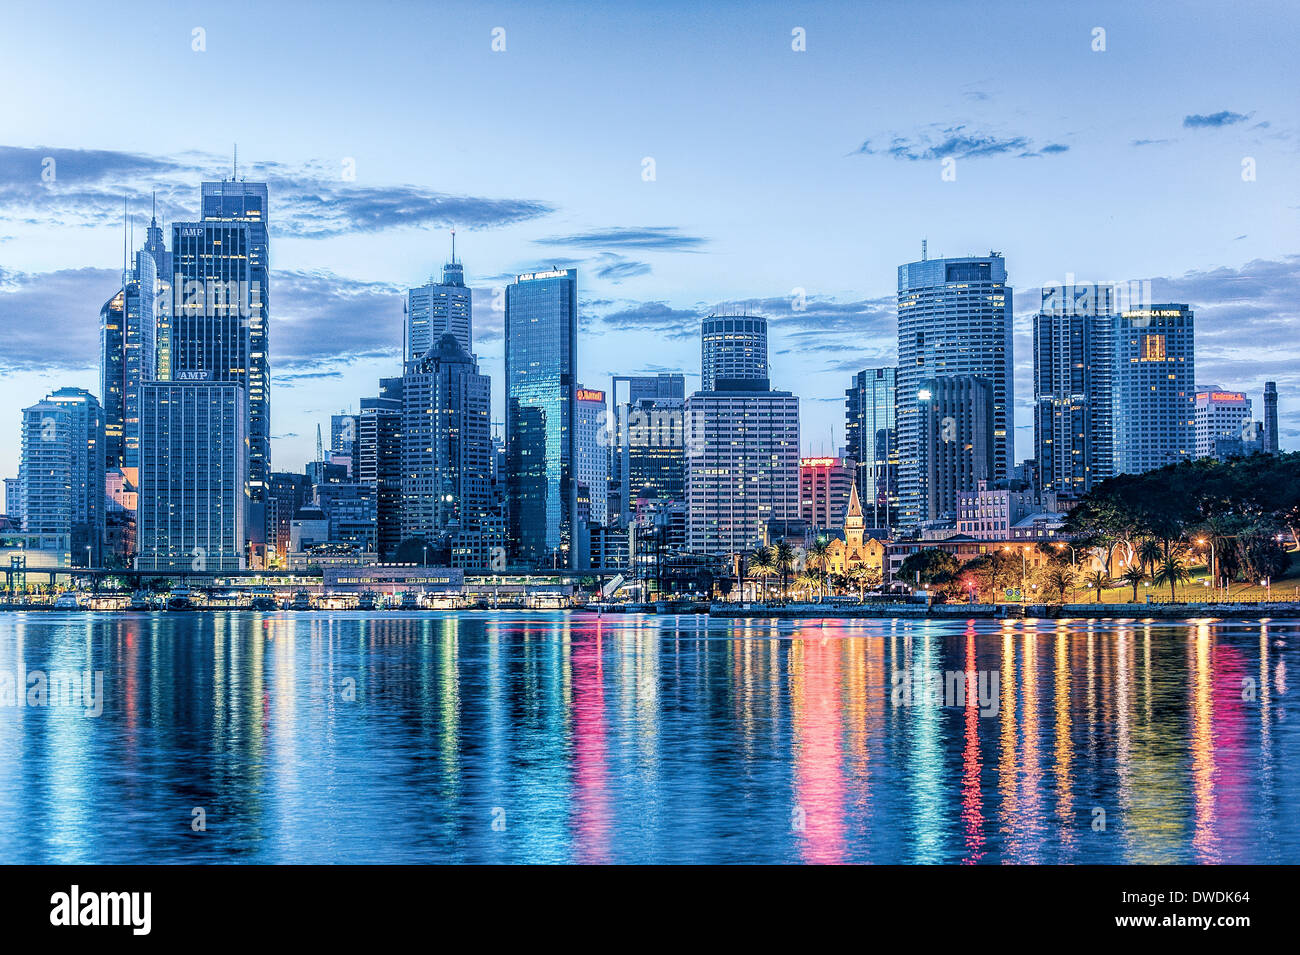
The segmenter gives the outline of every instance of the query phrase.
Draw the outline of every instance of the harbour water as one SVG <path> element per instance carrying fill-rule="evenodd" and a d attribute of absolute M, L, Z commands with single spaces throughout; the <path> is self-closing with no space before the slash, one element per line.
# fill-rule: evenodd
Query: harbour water
<path fill-rule="evenodd" d="M 0 613 L 0 860 L 11 863 L 813 862 L 1052 863 L 1300 862 L 1300 707 L 1293 704 L 1300 621 L 751 620 L 519 611 L 497 612 Z"/>

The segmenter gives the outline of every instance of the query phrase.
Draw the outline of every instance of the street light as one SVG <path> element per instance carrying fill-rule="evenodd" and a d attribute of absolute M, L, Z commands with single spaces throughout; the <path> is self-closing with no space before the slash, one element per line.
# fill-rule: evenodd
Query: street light
<path fill-rule="evenodd" d="M 1208 542 L 1210 549 L 1211 561 L 1210 568 L 1211 580 L 1212 598 L 1217 598 L 1217 575 L 1215 574 L 1216 562 L 1215 547 L 1212 537 Z M 1196 542 L 1203 546 L 1207 544 L 1206 538 L 1197 538 Z"/>
<path fill-rule="evenodd" d="M 1072 545 L 1064 542 L 1059 542 L 1054 545 L 1059 551 L 1063 547 L 1068 547 L 1071 553 L 1072 566 L 1072 570 L 1077 570 L 1077 557 L 1075 549 Z"/>

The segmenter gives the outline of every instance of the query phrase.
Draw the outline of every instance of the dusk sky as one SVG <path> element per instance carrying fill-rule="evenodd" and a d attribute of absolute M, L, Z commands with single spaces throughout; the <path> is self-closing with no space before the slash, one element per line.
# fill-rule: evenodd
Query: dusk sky
<path fill-rule="evenodd" d="M 19 410 L 64 384 L 98 392 L 98 309 L 118 288 L 122 256 L 122 194 L 129 195 L 139 247 L 155 189 L 161 221 L 196 218 L 200 180 L 229 177 L 232 144 L 238 143 L 240 176 L 270 182 L 273 467 L 299 470 L 314 452 L 315 426 L 377 391 L 377 378 L 400 373 L 402 292 L 441 270 L 452 226 L 475 298 L 475 348 L 494 384 L 494 420 L 501 419 L 502 323 L 493 295 L 515 272 L 554 265 L 579 268 L 581 381 L 606 390 L 611 375 L 680 370 L 699 387 L 699 318 L 728 302 L 770 317 L 772 382 L 801 396 L 804 451 L 827 452 L 844 442 L 844 392 L 853 371 L 895 361 L 895 271 L 928 241 L 930 257 L 1004 252 L 1016 299 L 1016 459 L 1033 455 L 1030 323 L 1042 283 L 1151 279 L 1155 301 L 1188 302 L 1197 312 L 1197 383 L 1248 391 L 1261 418 L 1263 381 L 1278 381 L 1283 448 L 1300 448 L 1300 161 L 1295 3 L 1186 3 L 1136 11 L 1127 4 L 728 4 L 427 4 L 374 2 L 361 4 L 77 4 L 7 4 L 0 49 L 0 476 L 17 474 Z M 941 177 L 943 159 L 955 159 L 955 181 Z M 791 308 L 796 288 L 807 294 L 806 310 Z M 791 49 L 796 27 L 806 35 L 806 50 Z M 494 29 L 504 29 L 504 51 L 493 51 Z"/>

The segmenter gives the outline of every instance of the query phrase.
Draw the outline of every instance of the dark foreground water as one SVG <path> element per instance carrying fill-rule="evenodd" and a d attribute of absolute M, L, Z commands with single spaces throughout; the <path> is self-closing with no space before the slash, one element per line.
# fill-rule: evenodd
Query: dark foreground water
<path fill-rule="evenodd" d="M 1151 623 L 1134 622 L 742 621 L 553 613 L 399 614 L 0 614 L 0 862 L 947 862 L 1300 862 L 1300 707 L 1291 703 L 1300 621 Z M 89 716 L 67 681 L 86 670 L 103 672 L 103 714 Z M 957 676 L 932 697 L 925 674 L 974 671 L 973 694 Z"/>

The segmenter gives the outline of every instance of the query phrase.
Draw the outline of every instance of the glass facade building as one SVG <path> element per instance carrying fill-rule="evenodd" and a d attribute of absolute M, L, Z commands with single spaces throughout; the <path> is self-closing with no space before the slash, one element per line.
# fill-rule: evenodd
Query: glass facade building
<path fill-rule="evenodd" d="M 923 379 L 951 376 L 977 376 L 987 381 L 992 389 L 993 419 L 993 480 L 1005 480 L 1015 459 L 1011 412 L 1014 406 L 1012 289 L 1008 286 L 1005 259 L 996 252 L 987 256 L 927 259 L 902 265 L 898 270 L 898 319 L 897 426 L 899 450 L 899 524 L 905 526 L 932 519 L 926 508 L 930 499 L 921 455 L 922 421 L 917 394 Z"/>
<path fill-rule="evenodd" d="M 665 501 L 684 501 L 684 419 L 685 379 L 681 373 L 660 373 L 648 376 L 614 376 L 611 383 L 611 412 L 616 415 L 614 440 L 609 457 L 610 480 L 608 510 L 611 523 L 626 524 L 630 520 L 638 498 L 652 496 Z"/>
<path fill-rule="evenodd" d="M 1194 312 L 1185 304 L 1154 304 L 1149 307 L 1122 311 L 1116 319 L 1113 389 L 1113 419 L 1116 473 L 1138 474 L 1192 457 L 1195 449 L 1194 403 L 1195 399 Z"/>
<path fill-rule="evenodd" d="M 1035 461 L 1037 465 L 1040 490 L 1074 500 L 1114 473 L 1112 394 L 1114 347 L 1114 320 L 1111 286 L 1087 285 L 1044 286 L 1039 313 L 1035 314 L 1033 328 Z"/>
<path fill-rule="evenodd" d="M 248 409 L 249 472 L 248 483 L 250 500 L 256 505 L 263 501 L 271 466 L 270 442 L 269 297 L 269 221 L 268 188 L 265 183 L 224 180 L 202 183 L 202 222 L 205 226 L 244 227 L 241 241 L 237 248 L 229 250 L 211 245 L 201 251 L 200 267 L 206 264 L 212 278 L 224 278 L 241 271 L 248 286 L 241 303 L 247 331 L 246 352 L 238 373 L 232 361 L 228 378 L 219 374 L 213 379 L 238 381 L 245 386 Z M 191 256 L 182 264 L 174 239 L 173 260 L 177 272 L 183 272 L 187 280 L 194 272 L 196 263 Z M 193 342 L 174 328 L 173 337 L 181 339 L 181 348 L 193 349 Z M 224 264 L 217 260 L 224 256 L 243 258 L 242 264 Z M 255 540 L 262 540 L 256 519 L 250 528 Z M 192 244 L 187 247 L 192 257 L 195 248 Z M 219 363 L 212 368 L 217 371 L 222 367 Z"/>
<path fill-rule="evenodd" d="M 506 289 L 505 350 L 507 533 L 516 561 L 535 566 L 571 567 L 576 559 L 573 536 L 577 505 L 573 453 L 575 429 L 577 294 L 577 270 L 569 269 L 523 273 Z"/>
<path fill-rule="evenodd" d="M 855 479 L 865 514 L 876 528 L 887 528 L 896 516 L 898 507 L 898 453 L 896 429 L 896 409 L 897 369 L 893 367 L 867 368 L 854 376 L 852 387 L 846 390 L 846 455 L 856 463 Z"/>
<path fill-rule="evenodd" d="M 134 267 L 125 277 L 124 285 L 100 310 L 101 384 L 105 433 L 105 465 L 110 468 L 138 468 L 140 448 L 140 385 L 156 377 L 156 325 L 155 301 L 158 279 L 154 257 L 144 250 L 136 254 Z"/>

